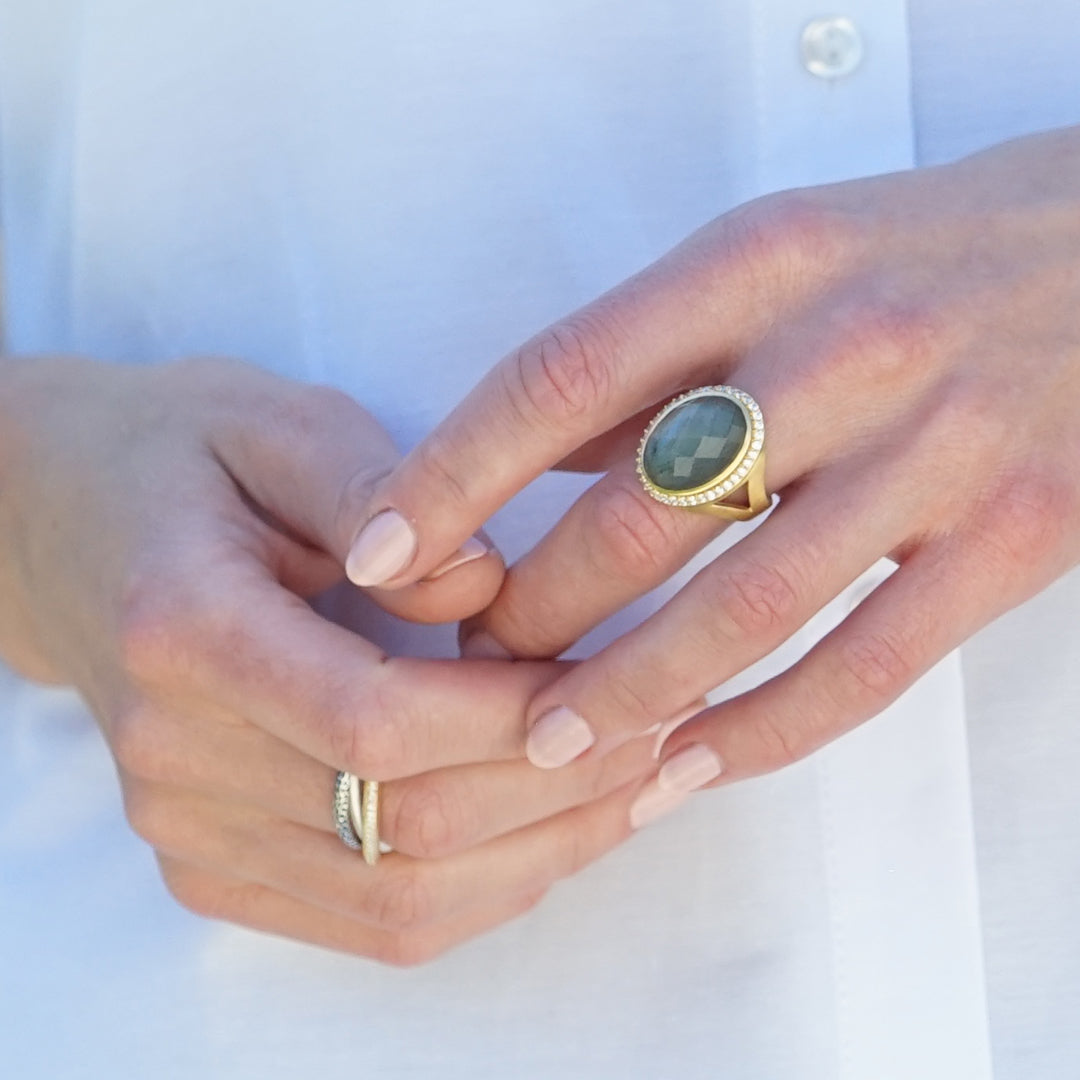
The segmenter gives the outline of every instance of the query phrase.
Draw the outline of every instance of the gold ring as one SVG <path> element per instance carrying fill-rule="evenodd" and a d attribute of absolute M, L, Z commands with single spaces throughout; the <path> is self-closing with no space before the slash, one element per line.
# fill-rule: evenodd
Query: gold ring
<path fill-rule="evenodd" d="M 335 828 L 340 838 L 350 849 L 360 851 L 368 865 L 375 865 L 379 860 L 382 849 L 379 837 L 379 796 L 380 786 L 378 781 L 363 781 L 354 774 L 342 771 L 338 773 L 335 781 L 334 812 Z"/>
<path fill-rule="evenodd" d="M 379 835 L 380 781 L 367 780 L 362 783 L 361 807 L 359 829 L 363 859 L 372 867 L 379 861 L 381 853 L 381 844 Z"/>
<path fill-rule="evenodd" d="M 764 424 L 761 409 L 751 395 L 730 386 L 706 386 L 683 393 L 668 403 L 650 422 L 637 449 L 637 473 L 648 495 L 668 505 L 699 509 L 729 520 L 749 520 L 769 507 L 771 501 L 765 487 Z"/>

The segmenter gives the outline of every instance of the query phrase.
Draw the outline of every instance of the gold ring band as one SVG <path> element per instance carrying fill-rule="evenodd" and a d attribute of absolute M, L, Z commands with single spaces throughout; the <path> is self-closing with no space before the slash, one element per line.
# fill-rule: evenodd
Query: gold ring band
<path fill-rule="evenodd" d="M 368 865 L 374 866 L 379 860 L 381 855 L 381 846 L 379 834 L 380 782 L 373 780 L 365 780 L 362 785 L 360 836 L 363 856 Z"/>
<path fill-rule="evenodd" d="M 637 471 L 644 489 L 653 498 L 668 505 L 698 509 L 729 520 L 747 520 L 769 508 L 771 501 L 765 486 L 764 420 L 759 404 L 744 391 L 728 386 L 706 386 L 678 395 L 656 414 L 645 430 L 637 451 Z"/>

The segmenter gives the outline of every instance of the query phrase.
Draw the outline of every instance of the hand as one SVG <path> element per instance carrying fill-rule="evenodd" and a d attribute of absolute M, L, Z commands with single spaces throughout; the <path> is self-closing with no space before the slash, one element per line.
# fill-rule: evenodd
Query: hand
<path fill-rule="evenodd" d="M 634 741 L 603 761 L 582 762 L 558 778 L 538 774 L 523 759 L 524 705 L 561 665 L 390 659 L 366 639 L 320 617 L 303 599 L 336 583 L 373 485 L 398 459 L 388 436 L 356 403 L 331 390 L 299 386 L 236 363 L 200 360 L 150 369 L 44 358 L 0 363 L 0 653 L 27 676 L 76 685 L 94 710 L 117 763 L 132 828 L 155 847 L 166 884 L 181 903 L 198 912 L 304 940 L 400 963 L 419 961 L 530 907 L 552 882 L 605 851 L 628 833 L 625 810 L 652 762 L 649 740 Z M 402 618 L 444 622 L 478 610 L 494 597 L 504 573 L 498 554 L 473 540 L 411 588 L 372 596 Z M 333 833 L 330 802 L 337 769 L 384 780 L 382 834 L 396 850 L 371 869 Z"/>
<path fill-rule="evenodd" d="M 381 583 L 389 587 L 416 580 L 522 486 L 551 465 L 609 470 L 511 572 L 465 652 L 552 657 L 599 620 L 665 579 L 718 532 L 716 520 L 647 499 L 634 476 L 634 448 L 649 417 L 679 389 L 725 382 L 747 390 L 762 405 L 768 434 L 767 484 L 781 501 L 759 527 L 702 571 L 652 618 L 538 693 L 529 706 L 529 757 L 546 768 L 574 759 L 600 737 L 643 729 L 767 654 L 885 553 L 900 569 L 801 661 L 757 690 L 703 712 L 668 741 L 659 775 L 634 808 L 637 824 L 670 807 L 702 784 L 751 776 L 792 762 L 877 713 L 932 664 L 990 620 L 1044 587 L 1080 559 L 1080 127 L 1012 142 L 953 165 L 770 196 L 717 219 L 646 271 L 535 338 L 495 367 L 450 417 L 377 489 L 370 511 L 408 523 L 416 547 Z"/>

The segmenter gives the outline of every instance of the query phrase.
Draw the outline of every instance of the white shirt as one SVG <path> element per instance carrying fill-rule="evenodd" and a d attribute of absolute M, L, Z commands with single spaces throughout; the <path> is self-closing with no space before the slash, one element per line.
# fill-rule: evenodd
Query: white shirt
<path fill-rule="evenodd" d="M 21 352 L 70 350 L 139 363 L 194 353 L 232 353 L 285 373 L 341 384 L 409 445 L 421 436 L 507 347 L 641 267 L 706 219 L 766 191 L 943 161 L 1015 133 L 1077 120 L 1080 15 L 1064 0 L 1031 11 L 1007 3 L 853 0 L 834 14 L 794 0 L 557 0 L 542 4 L 405 0 L 395 3 L 57 0 L 35 5 L 0 1 L 0 140 L 9 348 Z M 1068 664 L 1075 639 L 1076 576 L 976 641 L 964 663 L 951 656 L 883 717 L 784 774 L 707 794 L 559 889 L 533 914 L 420 970 L 396 971 L 196 919 L 175 908 L 157 879 L 151 853 L 125 829 L 109 755 L 75 696 L 3 678 L 0 754 L 0 1056 L 16 1077 L 316 1077 L 334 1070 L 391 1077 L 685 1077 L 973 1080 L 996 1077 L 1075 1077 L 1079 1064 L 1080 940 L 1072 925 L 1070 884 L 1080 879 L 1078 688 Z M 576 478 L 547 478 L 496 518 L 492 531 L 509 557 L 526 549 L 581 486 Z M 850 17 L 862 57 L 842 78 L 811 75 L 799 43 L 805 25 L 825 13 Z M 402 651 L 451 654 L 450 637 L 383 624 L 383 641 Z M 782 664 L 846 611 L 846 595 L 792 643 Z M 645 602 L 585 643 L 583 652 L 646 612 Z"/>

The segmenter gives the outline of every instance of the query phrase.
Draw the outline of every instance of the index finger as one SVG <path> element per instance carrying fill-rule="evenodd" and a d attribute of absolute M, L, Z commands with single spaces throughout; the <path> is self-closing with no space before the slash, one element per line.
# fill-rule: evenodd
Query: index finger
<path fill-rule="evenodd" d="M 530 698 L 557 675 L 558 665 L 392 658 L 358 635 L 328 621 L 259 570 L 220 558 L 217 571 L 202 589 L 186 587 L 180 596 L 156 589 L 153 599 L 129 615 L 125 637 L 127 669 L 136 682 L 158 694 L 211 700 L 330 767 L 385 781 L 455 764 L 524 758 L 525 709 Z"/>
<path fill-rule="evenodd" d="M 542 332 L 498 363 L 446 419 L 375 489 L 368 523 L 356 538 L 346 569 L 356 584 L 399 586 L 423 576 L 521 488 L 583 444 L 677 390 L 710 379 L 764 332 L 769 305 L 764 275 L 749 272 L 745 233 L 722 219 L 691 237 L 667 256 L 591 304 Z M 387 571 L 385 555 L 389 535 L 411 529 L 413 543 L 396 542 L 403 558 Z"/>

